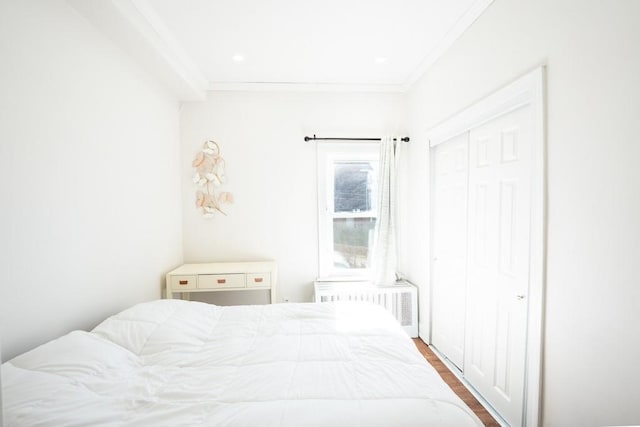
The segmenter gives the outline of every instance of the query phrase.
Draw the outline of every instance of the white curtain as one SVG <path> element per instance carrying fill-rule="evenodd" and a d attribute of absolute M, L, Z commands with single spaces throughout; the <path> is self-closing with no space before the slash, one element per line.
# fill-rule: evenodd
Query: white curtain
<path fill-rule="evenodd" d="M 375 240 L 373 254 L 373 280 L 376 285 L 390 285 L 396 282 L 396 268 L 397 260 L 396 237 L 396 147 L 393 137 L 383 137 L 381 143 L 380 154 L 378 204 L 378 213 L 375 231 Z"/>

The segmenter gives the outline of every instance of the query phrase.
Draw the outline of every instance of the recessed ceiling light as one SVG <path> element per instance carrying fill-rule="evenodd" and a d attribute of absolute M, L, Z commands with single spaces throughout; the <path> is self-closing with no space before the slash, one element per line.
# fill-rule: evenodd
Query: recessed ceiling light
<path fill-rule="evenodd" d="M 235 54 L 232 58 L 233 60 L 237 62 L 241 62 L 245 60 L 245 57 L 241 54 Z"/>
<path fill-rule="evenodd" d="M 379 56 L 374 58 L 375 62 L 375 63 L 380 64 L 385 63 L 387 61 L 387 57 Z"/>

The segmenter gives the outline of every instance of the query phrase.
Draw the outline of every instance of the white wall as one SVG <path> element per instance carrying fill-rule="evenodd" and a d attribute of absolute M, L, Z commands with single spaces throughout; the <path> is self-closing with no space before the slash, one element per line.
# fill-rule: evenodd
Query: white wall
<path fill-rule="evenodd" d="M 419 335 L 427 343 L 430 327 L 430 317 L 428 311 L 430 305 L 429 274 L 429 187 L 430 164 L 428 142 L 424 137 L 424 132 L 420 127 L 409 121 L 411 142 L 403 145 L 398 160 L 398 219 L 397 223 L 398 241 L 398 272 L 403 276 L 419 287 L 418 299 L 419 317 Z M 408 104 L 408 113 L 412 105 Z"/>
<path fill-rule="evenodd" d="M 640 133 L 640 25 L 640 2 L 632 0 L 598 1 L 541 0 L 537 1 L 497 0 L 412 89 L 409 95 L 411 132 L 414 136 L 542 63 L 548 64 L 548 239 L 546 321 L 544 347 L 543 422 L 545 426 L 637 424 L 640 419 L 637 391 L 640 375 L 637 363 L 640 359 L 638 261 L 640 257 L 640 145 L 637 140 Z M 410 262 L 406 270 L 424 285 L 426 254 L 423 242 L 415 241 L 405 247 Z M 426 203 L 426 188 L 417 186 L 411 190 L 408 205 L 421 213 Z M 424 180 L 424 169 L 414 167 L 406 181 Z M 422 218 L 412 215 L 408 228 L 422 229 Z M 427 146 L 410 145 L 424 159 Z"/>
<path fill-rule="evenodd" d="M 400 94 L 306 93 L 284 92 L 212 92 L 206 103 L 185 104 L 181 116 L 181 136 L 183 155 L 183 206 L 184 254 L 185 262 L 202 262 L 265 259 L 275 259 L 279 268 L 279 300 L 286 295 L 292 301 L 311 301 L 313 281 L 318 273 L 316 168 L 316 143 L 303 141 L 304 135 L 374 137 L 390 133 L 405 133 L 404 97 Z M 223 188 L 235 194 L 235 204 L 229 207 L 227 216 L 218 215 L 212 219 L 204 219 L 194 206 L 196 188 L 191 179 L 193 172 L 191 162 L 205 140 L 210 138 L 219 142 L 227 165 L 228 182 Z M 221 304 L 232 302 L 268 302 L 267 294 L 215 295 L 206 299 Z"/>
<path fill-rule="evenodd" d="M 110 314 L 138 302 L 161 297 L 162 274 L 182 262 L 180 187 L 179 109 L 177 101 L 171 98 L 127 57 L 81 18 L 63 1 L 12 0 L 0 2 L 0 80 L 2 87 L 0 102 L 0 194 L 3 198 L 0 213 L 0 318 L 3 358 L 7 360 L 19 353 L 76 328 L 90 328 Z"/>
<path fill-rule="evenodd" d="M 0 427 L 3 427 L 4 423 L 3 409 L 2 390 L 2 379 L 0 374 Z M 0 366 L 2 365 L 1 348 L 1 341 L 0 344 Z"/>

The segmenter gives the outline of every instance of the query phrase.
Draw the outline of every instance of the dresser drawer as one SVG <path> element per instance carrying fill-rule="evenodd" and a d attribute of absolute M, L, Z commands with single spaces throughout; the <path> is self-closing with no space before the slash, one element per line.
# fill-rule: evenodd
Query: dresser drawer
<path fill-rule="evenodd" d="M 213 274 L 209 275 L 198 275 L 198 283 L 197 287 L 200 289 L 243 288 L 245 287 L 245 274 Z"/>
<path fill-rule="evenodd" d="M 170 276 L 171 286 L 172 290 L 178 291 L 185 290 L 196 289 L 197 285 L 197 275 L 177 275 L 175 276 Z"/>
<path fill-rule="evenodd" d="M 246 276 L 246 287 L 271 287 L 271 277 L 270 273 L 266 272 L 267 273 L 248 273 Z"/>
<path fill-rule="evenodd" d="M 191 293 L 229 292 L 235 294 L 246 291 L 250 294 L 257 292 L 263 294 L 269 291 L 271 303 L 275 303 L 277 299 L 277 267 L 274 261 L 242 261 L 240 262 L 222 262 L 191 264 L 184 264 L 166 274 L 166 298 L 170 299 L 178 296 L 183 299 L 189 299 Z"/>

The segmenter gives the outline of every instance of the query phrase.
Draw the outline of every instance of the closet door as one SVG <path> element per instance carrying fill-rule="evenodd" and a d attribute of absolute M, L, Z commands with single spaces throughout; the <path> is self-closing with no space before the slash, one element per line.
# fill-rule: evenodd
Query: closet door
<path fill-rule="evenodd" d="M 531 208 L 530 204 L 532 128 L 531 107 L 527 106 L 508 113 L 470 131 L 469 159 L 469 184 L 467 310 L 464 370 L 464 376 L 503 417 L 512 426 L 522 425 L 524 391 L 527 294 L 529 275 L 530 226 Z"/>
<path fill-rule="evenodd" d="M 468 132 L 460 136 L 437 146 L 434 150 L 433 176 L 432 247 L 433 260 L 432 269 L 432 344 L 445 356 L 461 370 L 463 366 L 464 336 L 467 239 L 467 197 L 468 161 Z"/>

